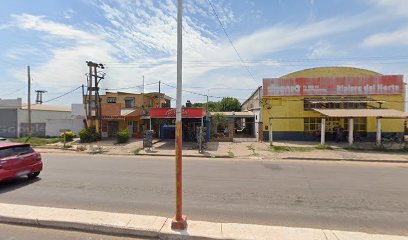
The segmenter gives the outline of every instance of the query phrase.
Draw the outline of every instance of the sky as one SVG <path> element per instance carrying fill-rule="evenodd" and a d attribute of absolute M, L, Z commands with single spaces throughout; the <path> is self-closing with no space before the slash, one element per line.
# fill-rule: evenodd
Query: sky
<path fill-rule="evenodd" d="M 399 74 L 408 75 L 408 5 L 406 0 L 218 0 L 185 0 L 183 6 L 183 101 L 205 102 L 207 94 L 212 102 L 227 96 L 237 97 L 242 103 L 262 82 L 262 78 L 278 77 L 301 69 L 325 66 L 348 66 L 368 69 L 384 74 Z M 145 92 L 158 91 L 158 81 L 162 82 L 160 90 L 175 99 L 176 71 L 176 32 L 177 0 L 40 0 L 32 1 L 20 0 L 3 0 L 0 12 L 0 99 L 20 97 L 27 100 L 27 66 L 31 66 L 32 90 L 46 90 L 43 100 L 53 105 L 68 105 L 81 102 L 81 90 L 76 88 L 86 83 L 87 60 L 104 64 L 105 79 L 101 81 L 102 94 L 106 91 L 123 91 L 141 93 L 144 76 Z M 211 7 L 210 1 L 213 5 L 216 15 Z"/>

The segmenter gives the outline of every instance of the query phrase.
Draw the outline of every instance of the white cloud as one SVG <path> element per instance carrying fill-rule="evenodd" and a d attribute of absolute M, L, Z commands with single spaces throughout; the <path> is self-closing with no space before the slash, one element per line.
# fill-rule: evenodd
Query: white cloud
<path fill-rule="evenodd" d="M 364 47 L 377 47 L 381 46 L 400 45 L 408 45 L 408 28 L 404 28 L 393 32 L 389 32 L 379 33 L 372 35 L 368 37 L 363 40 L 362 45 Z"/>
<path fill-rule="evenodd" d="M 245 59 L 251 59 L 257 57 L 261 57 L 268 54 L 292 48 L 296 45 L 327 36 L 339 34 L 351 31 L 380 20 L 382 16 L 372 17 L 368 17 L 368 14 L 362 14 L 353 17 L 343 18 L 333 18 L 316 22 L 309 23 L 301 25 L 296 25 L 278 24 L 243 37 L 237 40 L 235 44 L 238 50 Z M 226 53 L 222 52 L 224 56 L 232 57 L 233 52 Z"/>
<path fill-rule="evenodd" d="M 383 13 L 387 13 L 389 17 L 403 16 L 408 17 L 408 5 L 406 0 L 370 0 L 370 2 L 374 3 L 378 9 L 382 11 Z"/>
<path fill-rule="evenodd" d="M 42 87 L 53 88 L 59 91 L 69 90 L 85 82 L 86 60 L 101 62 L 106 64 L 106 78 L 102 83 L 103 88 L 116 88 L 141 84 L 143 74 L 147 83 L 161 80 L 174 84 L 176 77 L 176 6 L 173 0 L 164 0 L 159 3 L 155 1 L 134 1 L 128 0 L 108 2 L 94 0 L 93 3 L 108 22 L 103 24 L 91 23 L 73 26 L 56 22 L 44 16 L 36 16 L 28 14 L 13 15 L 13 24 L 22 30 L 42 32 L 42 41 L 50 45 L 48 61 L 31 67 L 37 83 Z M 183 25 L 183 58 L 186 63 L 183 68 L 184 85 L 197 85 L 205 87 L 232 86 L 252 89 L 261 84 L 260 80 L 264 75 L 277 76 L 284 67 L 277 71 L 280 61 L 249 61 L 274 53 L 292 48 L 297 45 L 306 45 L 327 36 L 348 32 L 377 21 L 381 17 L 370 17 L 366 14 L 345 18 L 338 17 L 316 22 L 297 25 L 285 24 L 277 24 L 238 38 L 233 42 L 244 59 L 257 79 L 251 79 L 222 32 L 213 30 L 208 24 L 218 24 L 214 18 L 212 23 L 200 21 L 202 17 L 207 18 L 212 15 L 206 0 L 186 1 L 186 12 Z M 225 24 L 233 24 L 237 19 L 231 8 L 222 1 L 213 1 Z M 332 47 L 328 44 L 322 43 L 313 47 L 311 55 L 320 57 L 330 54 Z M 26 73 L 13 69 L 12 73 L 17 80 Z M 228 91 L 219 94 L 231 95 L 239 93 Z M 61 46 L 58 40 L 65 40 L 68 44 Z M 122 62 L 135 63 L 130 65 L 117 64 Z M 174 96 L 174 90 L 169 89 L 169 94 Z M 19 57 L 15 52 L 14 57 Z"/>
<path fill-rule="evenodd" d="M 364 39 L 360 46 L 367 47 L 374 47 L 394 45 L 408 45 L 408 25 L 401 28 L 393 31 L 387 32 L 381 32 L 373 34 Z M 405 22 L 408 17 L 408 5 L 406 0 L 371 0 L 371 2 L 375 4 L 377 9 L 390 19 L 405 18 Z"/>
<path fill-rule="evenodd" d="M 84 42 L 91 43 L 99 39 L 94 35 L 77 29 L 71 26 L 54 22 L 47 19 L 43 16 L 38 16 L 27 14 L 22 14 L 20 15 L 12 15 L 14 21 L 14 25 L 24 30 L 34 30 L 44 32 L 53 36 L 68 39 L 76 40 Z"/>

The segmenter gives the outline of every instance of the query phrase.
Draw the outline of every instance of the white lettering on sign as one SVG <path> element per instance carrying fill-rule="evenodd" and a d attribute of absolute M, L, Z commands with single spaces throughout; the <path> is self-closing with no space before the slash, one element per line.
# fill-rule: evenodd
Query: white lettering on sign
<path fill-rule="evenodd" d="M 274 94 L 278 94 L 287 95 L 285 94 L 294 95 L 299 95 L 300 93 L 300 89 L 301 89 L 300 85 L 291 85 L 293 86 L 287 85 L 283 85 L 271 84 L 269 87 L 269 91 Z"/>

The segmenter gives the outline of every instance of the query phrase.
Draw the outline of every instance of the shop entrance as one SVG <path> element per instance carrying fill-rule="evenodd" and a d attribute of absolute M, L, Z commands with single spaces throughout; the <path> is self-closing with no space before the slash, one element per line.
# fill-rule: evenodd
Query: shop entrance
<path fill-rule="evenodd" d="M 108 121 L 108 137 L 115 137 L 117 134 L 119 130 L 119 122 L 117 121 Z"/>

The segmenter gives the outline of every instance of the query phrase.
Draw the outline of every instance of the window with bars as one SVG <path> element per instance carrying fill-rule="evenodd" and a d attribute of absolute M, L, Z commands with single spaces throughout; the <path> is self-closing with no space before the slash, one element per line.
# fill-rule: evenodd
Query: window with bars
<path fill-rule="evenodd" d="M 107 103 L 116 103 L 116 97 L 107 97 Z"/>
<path fill-rule="evenodd" d="M 354 118 L 354 122 L 353 127 L 354 132 L 366 132 L 367 130 L 367 118 L 362 117 L 360 118 Z M 346 130 L 348 130 L 348 120 L 345 119 L 344 124 L 345 131 Z"/>
<path fill-rule="evenodd" d="M 304 118 L 304 131 L 307 132 L 313 132 L 320 131 L 321 125 L 321 120 L 320 118 L 316 118 L 310 117 L 312 118 Z"/>
<path fill-rule="evenodd" d="M 125 108 L 133 108 L 135 105 L 135 98 L 131 97 L 127 97 L 126 99 L 125 97 Z"/>

